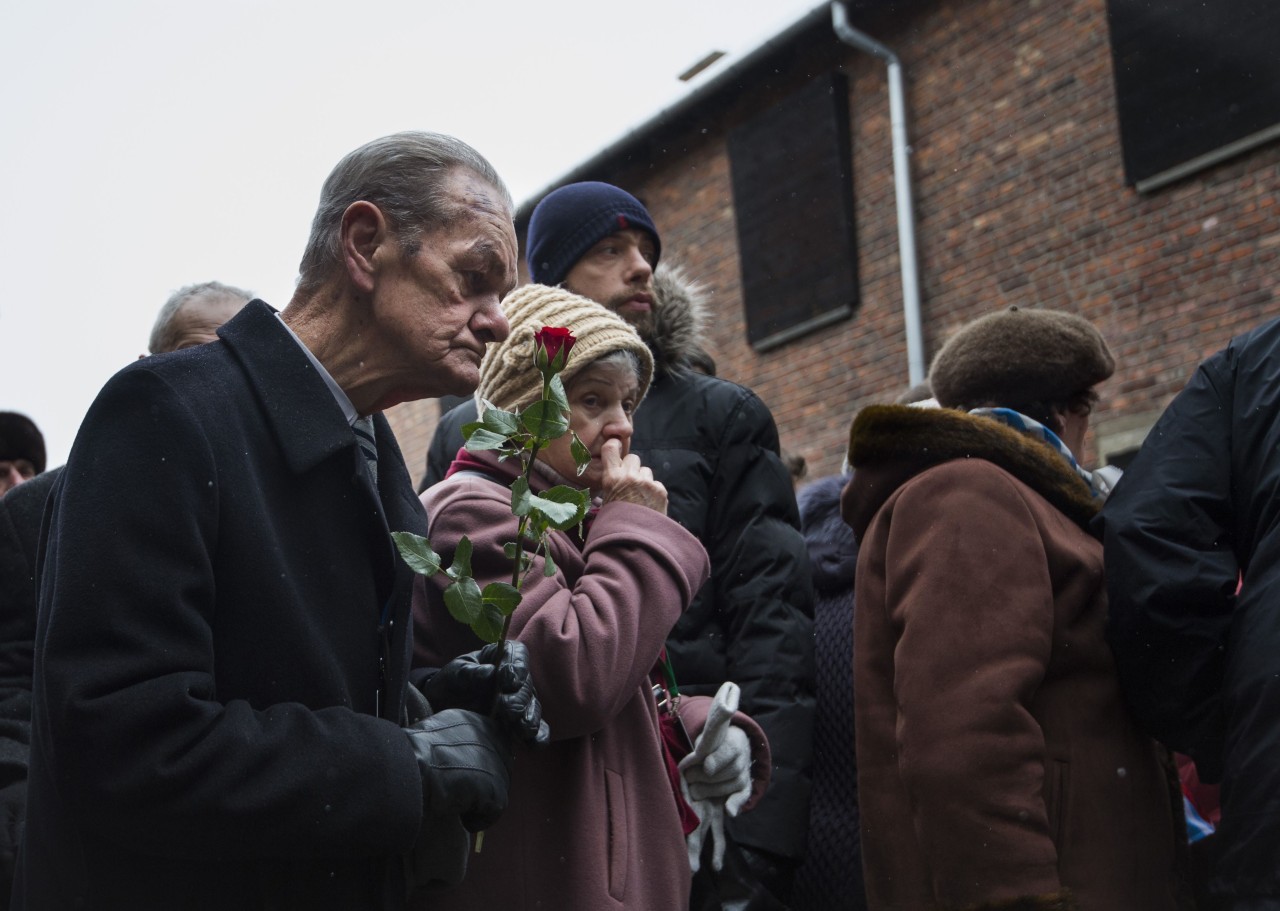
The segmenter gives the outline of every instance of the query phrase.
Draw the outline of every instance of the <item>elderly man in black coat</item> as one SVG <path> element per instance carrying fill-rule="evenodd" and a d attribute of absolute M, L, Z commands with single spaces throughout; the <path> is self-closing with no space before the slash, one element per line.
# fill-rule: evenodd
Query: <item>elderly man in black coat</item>
<path fill-rule="evenodd" d="M 473 389 L 485 346 L 508 333 L 499 302 L 516 281 L 511 197 L 488 163 L 462 142 L 436 134 L 404 133 L 374 141 L 345 157 L 326 181 L 294 296 L 282 314 L 255 300 L 219 330 L 219 342 L 138 361 L 111 379 L 89 410 L 48 506 L 42 535 L 28 815 L 13 897 L 17 908 L 382 908 L 402 905 L 422 845 L 451 824 L 483 829 L 505 807 L 511 735 L 545 736 L 521 651 L 491 672 L 464 656 L 426 684 L 427 714 L 408 681 L 411 571 L 396 556 L 390 531 L 425 531 L 426 521 L 382 410 L 401 401 Z M 494 704 L 493 718 L 463 709 Z"/>

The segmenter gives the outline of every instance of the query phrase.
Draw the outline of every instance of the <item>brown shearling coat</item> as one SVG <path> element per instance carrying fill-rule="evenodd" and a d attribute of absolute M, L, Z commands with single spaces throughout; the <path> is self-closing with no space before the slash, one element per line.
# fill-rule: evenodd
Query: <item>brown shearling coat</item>
<path fill-rule="evenodd" d="M 843 494 L 842 511 L 861 543 L 856 578 L 855 714 L 867 891 L 871 907 L 888 911 L 1013 908 L 1094 911 L 1169 911 L 1180 906 L 1176 867 L 1181 814 L 1156 745 L 1137 730 L 1122 706 L 1114 663 L 1104 637 L 1106 605 L 1101 545 L 1083 529 L 1098 507 L 1084 482 L 1054 450 L 991 419 L 943 409 L 874 406 L 861 412 L 851 428 L 850 459 L 856 474 Z"/>

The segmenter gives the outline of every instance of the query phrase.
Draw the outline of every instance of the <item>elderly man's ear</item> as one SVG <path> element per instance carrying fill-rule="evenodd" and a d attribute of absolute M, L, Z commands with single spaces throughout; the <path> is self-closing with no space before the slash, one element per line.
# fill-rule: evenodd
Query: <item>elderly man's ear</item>
<path fill-rule="evenodd" d="M 398 255 L 399 247 L 391 233 L 386 217 L 377 206 L 362 199 L 351 204 L 344 212 L 340 233 L 344 264 L 350 281 L 362 292 L 371 293 L 375 284 L 374 277 L 388 255 Z"/>

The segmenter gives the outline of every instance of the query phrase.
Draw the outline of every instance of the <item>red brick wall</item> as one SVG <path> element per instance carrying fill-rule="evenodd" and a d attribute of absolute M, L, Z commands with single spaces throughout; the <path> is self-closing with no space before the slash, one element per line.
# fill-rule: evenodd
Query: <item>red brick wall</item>
<path fill-rule="evenodd" d="M 914 5 L 912 13 L 853 23 L 900 54 L 908 81 L 908 110 L 926 356 L 930 358 L 953 328 L 976 315 L 1012 304 L 1070 309 L 1094 321 L 1111 343 L 1119 364 L 1095 416 L 1095 439 L 1145 425 L 1184 384 L 1195 364 L 1239 333 L 1278 313 L 1276 276 L 1280 273 L 1280 146 L 1264 148 L 1143 197 L 1123 182 L 1104 0 L 952 0 Z M 864 404 L 891 399 L 908 386 L 885 64 L 824 37 L 796 49 L 789 63 L 677 135 L 664 137 L 618 172 L 591 176 L 616 181 L 645 200 L 664 235 L 664 255 L 681 260 L 712 291 L 715 315 L 706 347 L 718 362 L 720 375 L 752 387 L 775 412 L 784 446 L 806 456 L 812 478 L 839 470 L 850 418 Z M 849 74 L 861 306 L 851 319 L 759 356 L 746 345 L 725 134 L 740 119 L 834 65 Z M 415 472 L 423 459 L 405 435 L 400 438 Z"/>

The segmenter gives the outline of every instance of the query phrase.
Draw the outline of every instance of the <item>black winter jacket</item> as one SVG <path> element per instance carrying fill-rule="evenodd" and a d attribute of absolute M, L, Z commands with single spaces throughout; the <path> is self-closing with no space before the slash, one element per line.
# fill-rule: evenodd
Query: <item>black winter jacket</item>
<path fill-rule="evenodd" d="M 62 469 L 56 468 L 45 472 L 0 496 L 0 909 L 8 909 L 21 827 L 26 815 L 27 774 L 29 759 L 33 647 L 37 614 L 35 573 L 39 532 L 46 499 Z"/>
<path fill-rule="evenodd" d="M 813 603 L 812 582 L 790 475 L 780 459 L 778 434 L 770 411 L 750 389 L 690 369 L 706 308 L 698 290 L 677 269 L 663 265 L 655 275 L 655 331 L 647 341 L 655 357 L 655 379 L 636 414 L 631 449 L 669 490 L 668 514 L 702 540 L 711 558 L 712 575 L 668 638 L 668 651 L 682 692 L 711 695 L 728 679 L 741 686 L 741 710 L 758 722 L 769 737 L 774 763 L 770 788 L 757 808 L 729 822 L 730 833 L 741 843 L 797 862 L 804 854 L 808 822 L 814 710 Z M 430 446 L 423 490 L 443 477 L 462 442 L 461 426 L 475 419 L 476 403 L 467 401 L 443 416 Z"/>
<path fill-rule="evenodd" d="M 1280 695 L 1280 319 L 1238 337 L 1203 364 L 1158 421 L 1108 501 L 1094 529 L 1104 541 L 1110 608 L 1110 632 L 1125 694 L 1140 724 L 1165 744 L 1194 758 L 1203 780 L 1223 780 L 1221 855 L 1210 891 L 1236 897 L 1268 895 L 1280 909 Z"/>

